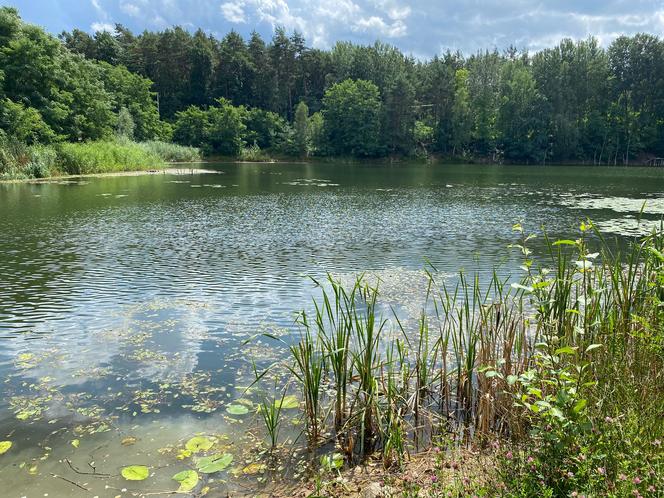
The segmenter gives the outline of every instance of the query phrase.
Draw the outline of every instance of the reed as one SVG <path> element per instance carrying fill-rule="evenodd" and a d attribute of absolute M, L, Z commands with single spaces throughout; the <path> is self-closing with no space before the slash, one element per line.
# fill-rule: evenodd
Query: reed
<path fill-rule="evenodd" d="M 290 345 L 291 369 L 301 387 L 310 445 L 314 450 L 328 431 L 350 460 L 365 458 L 377 451 L 385 467 L 403 464 L 410 453 L 440 440 L 481 447 L 497 440 L 534 447 L 551 476 L 569 464 L 567 455 L 582 444 L 593 446 L 592 432 L 610 418 L 643 416 L 642 428 L 651 438 L 664 436 L 660 419 L 664 395 L 664 238 L 661 231 L 627 245 L 606 239 L 588 222 L 582 224 L 579 239 L 554 241 L 544 237 L 546 252 L 535 256 L 529 247 L 533 238 L 519 225 L 514 226 L 521 240 L 513 246 L 523 257 L 522 273 L 518 278 L 495 271 L 487 283 L 477 275 L 459 274 L 456 284 L 449 286 L 430 273 L 424 306 L 416 320 L 407 324 L 393 312 L 393 321 L 382 318 L 378 284 L 370 285 L 363 275 L 346 288 L 329 274 L 325 282 L 317 282 L 322 296 L 314 301 L 315 317 L 311 322 L 303 312 L 299 321 L 303 331 L 297 343 Z M 568 493 L 553 477 L 536 493 Z M 619 461 L 615 450 L 605 449 L 606 459 Z M 637 451 L 614 441 L 624 451 Z M 527 476 L 519 475 L 520 483 L 529 482 Z M 335 413 L 328 426 L 326 413 Z"/>

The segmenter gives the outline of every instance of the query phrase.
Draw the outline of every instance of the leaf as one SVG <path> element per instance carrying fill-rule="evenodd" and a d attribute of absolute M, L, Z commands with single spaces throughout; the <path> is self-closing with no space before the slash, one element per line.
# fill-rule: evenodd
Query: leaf
<path fill-rule="evenodd" d="M 5 453 L 12 447 L 13 443 L 10 441 L 1 441 L 0 444 L 0 455 L 4 454 Z"/>
<path fill-rule="evenodd" d="M 180 487 L 178 488 L 177 492 L 182 493 L 186 493 L 192 491 L 197 485 L 199 481 L 199 476 L 197 472 L 193 470 L 185 470 L 173 476 L 172 479 L 180 483 Z"/>
<path fill-rule="evenodd" d="M 78 448 L 80 445 L 80 441 L 79 439 L 75 439 L 71 441 L 71 445 L 75 448 Z"/>
<path fill-rule="evenodd" d="M 602 344 L 592 344 L 588 346 L 585 351 L 587 353 L 595 349 L 603 347 L 602 346 Z"/>
<path fill-rule="evenodd" d="M 585 399 L 580 399 L 575 405 L 573 409 L 573 410 L 575 413 L 579 413 L 585 408 L 587 404 L 587 400 Z"/>
<path fill-rule="evenodd" d="M 526 292 L 532 293 L 534 289 L 533 287 L 525 286 L 521 284 L 517 283 L 513 283 L 512 282 L 511 287 L 518 290 L 522 290 Z"/>
<path fill-rule="evenodd" d="M 513 385 L 517 382 L 518 378 L 517 376 L 513 375 L 508 375 L 507 380 L 508 385 L 512 386 Z"/>
<path fill-rule="evenodd" d="M 324 455 L 320 457 L 321 466 L 327 470 L 339 469 L 343 466 L 344 458 L 342 454 L 338 453 L 335 453 L 331 455 Z"/>
<path fill-rule="evenodd" d="M 128 437 L 122 439 L 121 441 L 121 445 L 124 446 L 130 446 L 136 443 L 138 439 L 136 437 L 132 436 L 128 436 Z"/>
<path fill-rule="evenodd" d="M 228 453 L 223 454 L 218 454 L 206 457 L 197 458 L 196 463 L 198 470 L 203 473 L 208 474 L 221 471 L 227 468 L 233 462 L 233 455 Z"/>
<path fill-rule="evenodd" d="M 566 347 L 562 347 L 555 350 L 554 354 L 557 356 L 565 354 L 574 354 L 576 349 L 570 346 L 564 346 Z"/>
<path fill-rule="evenodd" d="M 133 466 L 124 467 L 121 471 L 121 474 L 124 479 L 131 481 L 141 481 L 147 479 L 149 475 L 149 468 L 145 466 L 135 465 Z"/>
<path fill-rule="evenodd" d="M 186 450 L 190 451 L 193 454 L 198 453 L 209 450 L 215 444 L 212 440 L 206 437 L 202 436 L 197 436 L 188 440 L 185 445 Z"/>
<path fill-rule="evenodd" d="M 264 471 L 267 467 L 265 464 L 257 463 L 252 463 L 243 468 L 242 471 L 245 475 L 252 475 L 257 474 Z"/>
<path fill-rule="evenodd" d="M 277 408 L 286 409 L 295 409 L 299 407 L 299 401 L 297 397 L 293 395 L 284 396 L 283 400 L 277 400 L 273 403 Z"/>
<path fill-rule="evenodd" d="M 554 241 L 553 246 L 566 245 L 577 245 L 577 243 L 575 241 L 571 240 L 559 240 L 555 242 Z"/>
<path fill-rule="evenodd" d="M 245 406 L 237 404 L 227 406 L 226 410 L 229 414 L 234 415 L 246 415 L 249 411 L 249 409 Z"/>

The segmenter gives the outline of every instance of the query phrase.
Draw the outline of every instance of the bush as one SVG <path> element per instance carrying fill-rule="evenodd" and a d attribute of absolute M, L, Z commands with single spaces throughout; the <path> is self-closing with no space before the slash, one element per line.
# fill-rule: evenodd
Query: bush
<path fill-rule="evenodd" d="M 254 162 L 267 162 L 272 160 L 264 151 L 263 152 L 257 144 L 255 144 L 249 147 L 244 148 L 240 151 L 239 158 L 241 161 Z"/>
<path fill-rule="evenodd" d="M 42 178 L 50 176 L 55 169 L 57 155 L 55 150 L 51 147 L 47 146 L 29 146 L 15 139 L 7 138 L 4 133 L 0 135 L 0 179 L 7 180 L 37 178 Z"/>
<path fill-rule="evenodd" d="M 154 152 L 139 144 L 127 141 L 110 142 L 102 141 L 73 144 L 71 143 L 61 144 L 58 148 L 58 163 L 63 172 L 71 175 L 126 171 L 143 170 L 162 166 L 164 162 L 160 156 Z"/>
<path fill-rule="evenodd" d="M 159 141 L 150 141 L 139 144 L 148 152 L 158 155 L 164 162 L 195 162 L 201 160 L 200 150 L 194 147 L 185 146 Z"/>

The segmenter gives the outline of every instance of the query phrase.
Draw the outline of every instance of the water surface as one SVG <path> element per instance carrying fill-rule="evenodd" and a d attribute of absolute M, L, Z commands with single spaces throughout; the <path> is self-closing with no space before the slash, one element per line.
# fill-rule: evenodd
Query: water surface
<path fill-rule="evenodd" d="M 529 232 L 545 228 L 554 237 L 575 237 L 580 220 L 589 217 L 608 232 L 624 236 L 643 232 L 659 223 L 664 210 L 664 170 L 639 168 L 446 166 L 414 164 L 325 164 L 214 164 L 215 174 L 161 175 L 95 178 L 38 184 L 0 184 L 0 374 L 4 380 L 0 402 L 0 440 L 13 440 L 14 446 L 0 460 L 4 496 L 116 496 L 141 490 L 160 491 L 177 489 L 170 477 L 188 466 L 176 457 L 183 442 L 197 432 L 216 436 L 219 447 L 236 454 L 233 473 L 209 481 L 213 493 L 261 482 L 243 472 L 246 464 L 260 460 L 261 432 L 253 416 L 231 416 L 225 409 L 241 396 L 254 403 L 257 399 L 243 390 L 252 380 L 252 359 L 265 366 L 279 356 L 279 345 L 267 339 L 244 342 L 263 331 L 286 337 L 295 332 L 294 312 L 308 307 L 316 290 L 307 276 L 321 278 L 328 272 L 349 282 L 360 272 L 381 279 L 384 298 L 409 314 L 408 302 L 416 303 L 425 281 L 422 269 L 433 266 L 440 277 L 452 281 L 460 268 L 488 275 L 496 266 L 505 274 L 519 275 L 520 255 L 506 247 L 519 239 L 511 226 L 521 221 Z M 119 468 L 132 462 L 156 468 L 147 482 L 130 484 L 118 478 Z M 283 432 L 297 446 L 298 421 Z M 104 477 L 76 473 L 75 469 L 91 472 L 90 461 Z M 302 472 L 295 464 L 288 477 L 295 477 Z M 60 478 L 76 481 L 89 492 Z"/>

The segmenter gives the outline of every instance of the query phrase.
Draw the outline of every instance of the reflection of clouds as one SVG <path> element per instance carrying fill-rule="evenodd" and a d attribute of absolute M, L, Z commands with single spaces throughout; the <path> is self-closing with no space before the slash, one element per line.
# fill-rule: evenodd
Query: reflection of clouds
<path fill-rule="evenodd" d="M 206 309 L 193 303 L 180 301 L 161 301 L 130 308 L 123 316 L 115 318 L 116 327 L 64 336 L 56 346 L 50 341 L 34 341 L 29 351 L 20 351 L 33 355 L 33 360 L 23 363 L 17 362 L 18 368 L 30 366 L 21 370 L 22 377 L 37 379 L 47 376 L 51 376 L 53 385 L 63 387 L 83 384 L 90 380 L 108 375 L 113 376 L 120 374 L 119 363 L 128 361 L 137 363 L 128 376 L 133 379 L 145 379 L 151 381 L 169 381 L 183 376 L 194 371 L 198 364 L 198 356 L 202 349 L 201 342 L 209 336 L 205 323 Z"/>
<path fill-rule="evenodd" d="M 662 222 L 658 220 L 639 220 L 632 217 L 621 218 L 600 222 L 595 222 L 596 227 L 602 232 L 626 236 L 645 236 L 651 234 L 655 231 L 661 230 L 662 226 Z"/>

